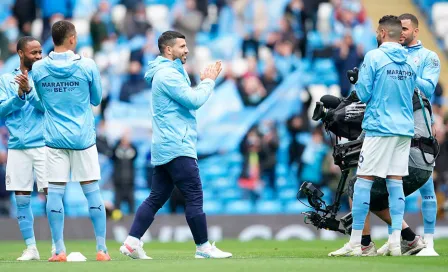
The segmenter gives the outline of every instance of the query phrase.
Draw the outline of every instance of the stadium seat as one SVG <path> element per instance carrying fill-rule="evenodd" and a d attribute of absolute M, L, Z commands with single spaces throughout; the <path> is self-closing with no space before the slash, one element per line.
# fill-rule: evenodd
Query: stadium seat
<path fill-rule="evenodd" d="M 294 188 L 286 188 L 280 191 L 279 190 L 278 196 L 279 200 L 281 200 L 287 202 L 292 201 L 290 200 L 295 200 L 298 192 L 298 189 Z"/>
<path fill-rule="evenodd" d="M 442 19 L 436 22 L 435 23 L 435 32 L 438 38 L 444 38 L 447 34 L 448 36 L 448 18 L 446 19 Z"/>
<path fill-rule="evenodd" d="M 225 207 L 225 213 L 228 214 L 236 215 L 249 214 L 253 212 L 253 205 L 251 201 L 247 200 L 235 200 L 237 201 L 232 201 L 228 203 L 227 204 Z"/>
<path fill-rule="evenodd" d="M 237 188 L 229 188 L 231 189 L 221 190 L 217 191 L 215 197 L 216 199 L 220 199 L 226 202 L 242 199 L 242 193 L 241 189 Z"/>
<path fill-rule="evenodd" d="M 127 9 L 124 5 L 120 4 L 113 7 L 111 12 L 112 18 L 113 23 L 118 26 L 122 26 L 124 22 L 127 10 Z"/>
<path fill-rule="evenodd" d="M 208 200 L 212 200 L 216 199 L 216 197 L 214 191 L 208 188 L 203 188 L 203 195 L 204 201 Z M 203 181 L 203 185 L 205 184 Z"/>
<path fill-rule="evenodd" d="M 43 29 L 43 23 L 42 19 L 38 18 L 33 21 L 31 27 L 31 33 L 33 37 L 41 37 Z"/>
<path fill-rule="evenodd" d="M 204 212 L 208 215 L 210 215 L 221 214 L 223 210 L 223 206 L 221 202 L 217 200 L 208 200 L 204 201 L 204 208 L 203 206 Z"/>
<path fill-rule="evenodd" d="M 163 5 L 159 5 L 155 4 L 157 5 L 150 5 L 146 7 L 146 16 L 148 21 L 149 21 L 156 31 L 161 32 L 163 32 L 169 29 L 169 11 L 167 6 Z"/>
<path fill-rule="evenodd" d="M 282 212 L 282 207 L 281 202 L 274 200 L 259 200 L 256 204 L 256 210 L 255 208 L 256 213 L 261 214 L 276 214 Z"/>
<path fill-rule="evenodd" d="M 235 182 L 227 178 L 219 178 L 215 180 L 212 180 L 212 185 L 215 190 L 221 190 L 235 187 Z"/>
<path fill-rule="evenodd" d="M 284 209 L 285 213 L 290 214 L 299 214 L 303 212 L 311 210 L 311 209 L 304 204 L 298 201 L 299 200 L 294 200 L 292 201 L 291 201 L 286 204 Z M 302 199 L 302 202 L 307 203 L 307 200 Z"/>
<path fill-rule="evenodd" d="M 150 194 L 150 190 L 148 189 L 139 189 L 134 192 L 135 204 L 134 210 L 136 211 L 137 209 L 149 195 Z"/>
<path fill-rule="evenodd" d="M 91 58 L 92 59 L 94 55 L 93 48 L 90 46 L 85 46 L 83 47 L 78 50 L 78 54 L 82 56 L 87 58 Z"/>
<path fill-rule="evenodd" d="M 328 88 L 328 92 L 329 94 L 334 96 L 341 97 L 341 93 L 340 86 L 336 84 L 333 85 L 332 85 Z"/>
<path fill-rule="evenodd" d="M 239 58 L 233 60 L 231 66 L 232 74 L 237 78 L 242 76 L 247 72 L 248 68 L 248 64 L 246 60 L 241 58 Z"/>
<path fill-rule="evenodd" d="M 318 16 L 317 24 L 317 28 L 319 32 L 326 33 L 330 32 L 332 29 L 331 23 L 330 21 L 333 10 L 333 7 L 331 3 L 321 3 L 319 6 L 318 11 L 317 18 Z"/>
<path fill-rule="evenodd" d="M 83 36 L 90 36 L 90 24 L 88 20 L 84 19 L 75 19 L 71 21 L 74 25 L 75 26 L 78 37 Z"/>
<path fill-rule="evenodd" d="M 266 200 L 271 200 L 275 198 L 275 196 L 274 192 L 271 188 L 267 187 L 264 187 L 262 190 L 261 195 L 261 199 Z"/>

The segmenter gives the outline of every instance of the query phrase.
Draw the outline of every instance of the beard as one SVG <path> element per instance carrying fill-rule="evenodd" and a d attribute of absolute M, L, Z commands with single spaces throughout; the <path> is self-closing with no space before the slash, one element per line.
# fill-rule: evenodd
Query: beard
<path fill-rule="evenodd" d="M 403 41 L 402 45 L 407 46 L 414 40 L 414 36 L 413 35 L 407 38 Z"/>
<path fill-rule="evenodd" d="M 35 61 L 33 61 L 29 59 L 25 58 L 23 61 L 24 66 L 26 67 L 28 71 L 31 71 L 32 70 L 32 66 L 34 62 Z"/>
<path fill-rule="evenodd" d="M 175 59 L 179 59 L 182 63 L 183 64 L 187 63 L 186 62 L 186 58 L 184 61 L 184 57 L 186 57 L 186 55 L 180 54 L 178 55 L 177 56 L 176 54 Z"/>
<path fill-rule="evenodd" d="M 377 36 L 376 38 L 378 47 L 380 47 L 383 42 L 381 39 L 381 37 Z"/>

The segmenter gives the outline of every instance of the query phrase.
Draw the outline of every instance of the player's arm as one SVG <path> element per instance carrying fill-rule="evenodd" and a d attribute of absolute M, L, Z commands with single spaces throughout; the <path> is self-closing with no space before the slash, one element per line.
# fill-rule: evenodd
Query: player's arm
<path fill-rule="evenodd" d="M 37 92 L 33 86 L 31 90 L 26 96 L 28 102 L 35 108 L 42 112 L 46 111 L 45 110 L 42 103 L 37 94 Z"/>
<path fill-rule="evenodd" d="M 18 95 L 11 96 L 13 97 L 8 97 L 7 93 L 7 89 L 5 89 L 9 87 L 9 83 L 5 83 L 5 80 L 0 80 L 0 117 L 5 117 L 9 115 L 15 111 L 19 110 L 25 105 L 26 101 L 24 95 L 21 99 Z M 7 84 L 8 86 L 5 85 Z"/>
<path fill-rule="evenodd" d="M 93 106 L 97 106 L 101 103 L 102 95 L 102 90 L 100 73 L 95 63 L 92 60 L 90 67 L 90 83 L 89 81 L 90 87 L 90 102 Z"/>
<path fill-rule="evenodd" d="M 369 101 L 372 95 L 373 85 L 375 78 L 375 71 L 373 59 L 371 54 L 367 53 L 364 59 L 364 61 L 359 71 L 358 80 L 355 86 L 356 93 L 361 102 L 366 103 Z"/>
<path fill-rule="evenodd" d="M 416 85 L 424 94 L 428 99 L 431 99 L 435 90 L 440 74 L 440 61 L 436 53 L 431 52 L 425 60 L 424 64 L 423 72 L 421 77 L 417 77 Z"/>
<path fill-rule="evenodd" d="M 207 101 L 210 96 L 215 85 L 215 82 L 211 79 L 206 79 L 202 80 L 198 86 L 194 89 L 189 86 L 185 80 L 183 75 L 176 70 L 172 69 L 173 72 L 168 72 L 161 76 L 160 80 L 166 93 L 174 100 L 179 103 L 183 106 L 191 110 L 196 110 L 200 108 Z"/>

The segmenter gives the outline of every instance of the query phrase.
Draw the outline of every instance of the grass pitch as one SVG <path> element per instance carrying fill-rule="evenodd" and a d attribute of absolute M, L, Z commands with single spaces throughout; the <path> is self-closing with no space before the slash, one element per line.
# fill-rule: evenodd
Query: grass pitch
<path fill-rule="evenodd" d="M 50 256 L 50 243 L 46 241 L 37 241 L 42 261 L 16 262 L 16 258 L 20 256 L 24 246 L 23 241 L 0 241 L 0 271 L 30 271 L 35 272 L 46 271 L 78 272 L 85 271 L 110 271 L 174 271 L 178 272 L 201 271 L 226 272 L 233 271 L 267 271 L 272 272 L 295 271 L 345 271 L 365 271 L 398 272 L 447 271 L 448 263 L 448 240 L 439 240 L 435 242 L 437 251 L 442 257 L 378 257 L 348 258 L 333 258 L 327 257 L 328 252 L 335 250 L 342 246 L 348 240 L 326 241 L 304 241 L 295 240 L 286 242 L 272 241 L 253 241 L 249 242 L 225 241 L 216 244 L 220 248 L 233 253 L 233 258 L 224 260 L 194 259 L 194 246 L 192 242 L 186 243 L 145 243 L 145 251 L 155 260 L 132 260 L 118 252 L 120 244 L 112 241 L 108 242 L 109 251 L 113 261 L 104 263 L 95 261 L 95 243 L 91 241 L 66 241 L 67 252 L 81 252 L 89 261 L 78 263 L 50 263 L 46 261 Z M 381 246 L 383 241 L 377 241 L 377 247 Z"/>

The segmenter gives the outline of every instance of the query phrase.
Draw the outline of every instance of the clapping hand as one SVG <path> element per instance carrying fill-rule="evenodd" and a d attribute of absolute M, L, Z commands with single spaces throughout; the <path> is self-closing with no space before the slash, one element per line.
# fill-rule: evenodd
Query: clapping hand
<path fill-rule="evenodd" d="M 18 94 L 19 96 L 23 96 L 25 93 L 29 93 L 30 91 L 30 87 L 28 79 L 28 72 L 26 69 L 23 74 L 17 75 L 15 78 L 15 82 L 19 85 Z"/>
<path fill-rule="evenodd" d="M 222 70 L 222 65 L 221 61 L 216 61 L 215 63 L 208 66 L 205 69 L 201 74 L 200 77 L 201 81 L 208 78 L 213 80 L 217 80 L 216 79 L 221 72 Z"/>

